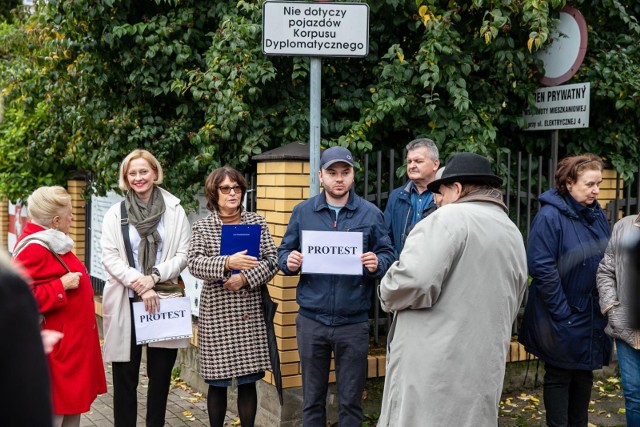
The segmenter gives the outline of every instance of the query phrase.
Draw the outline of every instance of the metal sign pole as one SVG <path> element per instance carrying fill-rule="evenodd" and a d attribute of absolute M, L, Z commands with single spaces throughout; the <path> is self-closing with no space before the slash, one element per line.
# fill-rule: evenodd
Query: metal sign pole
<path fill-rule="evenodd" d="M 559 138 L 559 131 L 560 130 L 556 129 L 551 131 L 551 149 L 552 165 L 552 169 L 554 173 L 556 169 L 558 162 Z M 550 177 L 551 181 L 553 181 L 553 177 Z"/>
<path fill-rule="evenodd" d="M 269 0 L 263 3 L 262 51 L 268 55 L 293 55 L 310 57 L 310 115 L 309 119 L 310 129 L 309 133 L 310 167 L 310 197 L 319 194 L 320 145 L 321 137 L 321 57 L 366 57 L 369 49 L 369 6 L 365 3 L 337 2 L 318 0 L 314 2 Z M 330 27 L 331 31 L 320 30 Z"/>
<path fill-rule="evenodd" d="M 309 137 L 310 181 L 310 198 L 319 194 L 319 181 L 318 172 L 320 168 L 321 111 L 321 59 L 318 57 L 310 57 L 310 133 Z"/>

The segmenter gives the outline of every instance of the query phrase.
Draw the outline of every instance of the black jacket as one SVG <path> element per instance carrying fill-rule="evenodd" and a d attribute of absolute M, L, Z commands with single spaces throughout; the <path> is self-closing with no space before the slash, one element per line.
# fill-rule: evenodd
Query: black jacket
<path fill-rule="evenodd" d="M 0 413 L 2 413 L 2 425 L 17 427 L 52 427 L 52 409 L 48 368 L 41 337 L 38 312 L 33 294 L 26 283 L 15 274 L 0 267 L 0 338 L 4 349 L 0 353 L 0 366 L 2 370 L 0 377 Z"/>

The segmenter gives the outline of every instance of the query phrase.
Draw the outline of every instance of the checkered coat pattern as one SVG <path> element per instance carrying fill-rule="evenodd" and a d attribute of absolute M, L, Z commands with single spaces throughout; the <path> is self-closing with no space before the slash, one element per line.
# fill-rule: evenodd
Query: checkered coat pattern
<path fill-rule="evenodd" d="M 241 224 L 260 224 L 262 229 L 260 247 L 260 259 L 258 267 L 243 272 L 248 281 L 248 288 L 235 292 L 225 289 L 216 282 L 227 277 L 231 273 L 223 271 L 227 256 L 220 256 L 221 228 L 223 224 L 217 212 L 213 212 L 206 217 L 193 223 L 192 236 L 188 253 L 188 265 L 190 274 L 205 281 L 200 296 L 198 339 L 201 376 L 206 380 L 226 379 L 254 373 L 270 369 L 267 336 L 261 301 L 261 289 L 277 272 L 277 251 L 264 218 L 254 213 L 243 210 L 241 214 Z"/>

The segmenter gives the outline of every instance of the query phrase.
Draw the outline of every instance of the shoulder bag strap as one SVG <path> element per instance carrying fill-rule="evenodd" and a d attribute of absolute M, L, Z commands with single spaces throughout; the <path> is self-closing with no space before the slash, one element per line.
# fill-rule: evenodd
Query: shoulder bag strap
<path fill-rule="evenodd" d="M 67 271 L 67 272 L 71 272 L 71 271 L 64 261 L 62 259 L 59 254 L 52 249 L 48 242 L 39 238 L 35 237 L 28 237 L 24 240 L 25 244 L 22 246 L 25 247 L 32 241 L 36 240 L 43 243 L 47 248 L 56 258 Z"/>
<path fill-rule="evenodd" d="M 125 201 L 121 201 L 121 226 L 122 234 L 124 241 L 125 248 L 127 255 L 128 262 L 130 266 L 135 268 L 129 233 L 129 224 Z"/>

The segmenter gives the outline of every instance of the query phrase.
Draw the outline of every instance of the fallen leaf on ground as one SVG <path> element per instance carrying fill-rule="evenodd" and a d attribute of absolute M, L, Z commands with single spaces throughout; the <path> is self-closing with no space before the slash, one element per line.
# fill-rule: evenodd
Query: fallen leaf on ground
<path fill-rule="evenodd" d="M 523 393 L 518 396 L 518 398 L 521 400 L 526 401 L 530 401 L 535 403 L 539 403 L 539 399 L 531 395 L 528 395 L 524 393 Z"/>

